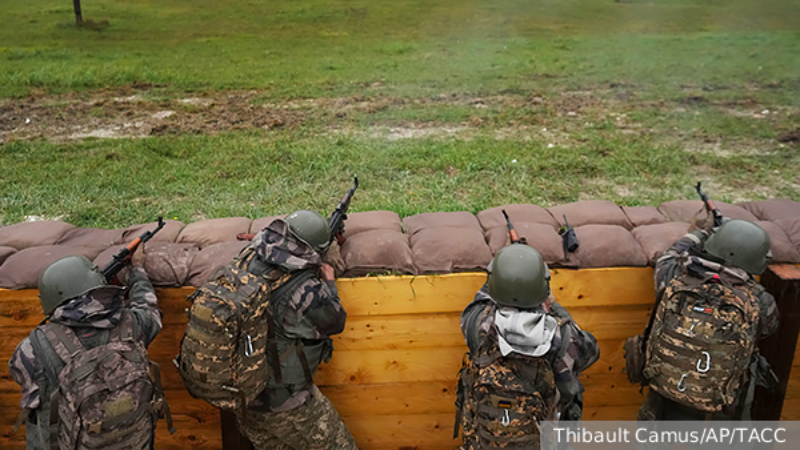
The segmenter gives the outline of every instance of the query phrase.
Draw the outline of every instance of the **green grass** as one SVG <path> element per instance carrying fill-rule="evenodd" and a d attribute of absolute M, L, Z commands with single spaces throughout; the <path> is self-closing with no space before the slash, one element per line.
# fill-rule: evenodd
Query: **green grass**
<path fill-rule="evenodd" d="M 0 96 L 22 96 L 42 90 L 56 92 L 117 86 L 138 82 L 161 84 L 174 91 L 259 88 L 274 98 L 312 97 L 374 92 L 373 83 L 382 82 L 380 91 L 406 96 L 422 96 L 442 91 L 473 92 L 516 92 L 601 86 L 611 83 L 628 83 L 653 96 L 672 95 L 688 86 L 729 92 L 746 84 L 781 85 L 786 101 L 796 101 L 800 79 L 800 2 L 740 0 L 703 2 L 696 0 L 674 1 L 520 0 L 485 1 L 401 0 L 392 2 L 311 0 L 288 2 L 265 0 L 244 2 L 183 0 L 114 2 L 103 0 L 83 1 L 84 17 L 109 21 L 110 27 L 100 31 L 75 28 L 69 4 L 54 0 L 33 0 L 6 4 L 0 16 Z"/>
<path fill-rule="evenodd" d="M 259 217 L 308 207 L 329 211 L 358 173 L 362 183 L 352 210 L 390 209 L 404 216 L 426 211 L 463 210 L 474 212 L 505 203 L 530 202 L 545 206 L 583 199 L 609 199 L 625 205 L 657 204 L 668 199 L 694 198 L 693 183 L 704 180 L 711 197 L 728 201 L 781 197 L 800 200 L 800 157 L 797 144 L 777 142 L 780 135 L 800 128 L 800 1 L 713 0 L 499 0 L 399 0 L 391 2 L 356 0 L 239 1 L 181 0 L 82 1 L 84 17 L 110 24 L 98 31 L 74 27 L 71 6 L 61 0 L 31 0 L 6 4 L 0 12 L 0 100 L 0 105 L 24 105 L 24 97 L 80 92 L 49 99 L 65 103 L 93 96 L 115 97 L 115 87 L 178 111 L 202 108 L 168 102 L 200 92 L 215 97 L 231 90 L 257 89 L 253 104 L 278 103 L 293 99 L 363 96 L 383 105 L 370 111 L 308 105 L 299 124 L 282 130 L 225 132 L 219 135 L 180 135 L 130 140 L 90 139 L 59 144 L 42 139 L 10 140 L 0 147 L 0 222 L 8 224 L 30 216 L 59 217 L 81 226 L 122 227 L 161 215 L 187 221 L 226 216 Z M 388 126 L 466 129 L 456 139 L 437 136 L 389 141 L 380 133 Z M 86 110 L 86 123 L 113 118 L 116 111 L 100 104 Z M 495 98 L 480 110 L 468 102 L 477 97 Z M 781 111 L 764 119 L 752 115 L 763 108 Z"/>

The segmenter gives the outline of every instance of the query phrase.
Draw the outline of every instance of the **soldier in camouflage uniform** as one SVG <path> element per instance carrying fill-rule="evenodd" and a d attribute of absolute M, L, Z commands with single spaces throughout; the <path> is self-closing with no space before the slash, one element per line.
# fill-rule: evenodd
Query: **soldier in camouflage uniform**
<path fill-rule="evenodd" d="M 127 286 L 128 300 L 124 299 L 124 288 L 108 285 L 102 274 L 90 261 L 80 256 L 70 256 L 54 262 L 41 275 L 39 281 L 40 298 L 44 312 L 50 322 L 64 325 L 73 330 L 84 348 L 93 348 L 108 341 L 110 330 L 115 329 L 122 319 L 124 310 L 128 311 L 135 321 L 133 337 L 147 346 L 153 341 L 162 328 L 161 315 L 153 287 L 140 263 L 141 253 L 137 251 L 130 267 L 124 268 L 118 275 L 118 279 Z M 37 335 L 43 326 L 39 326 L 18 345 L 9 362 L 9 374 L 22 387 L 22 398 L 19 404 L 24 410 L 18 422 L 26 421 L 26 442 L 28 450 L 47 450 L 51 449 L 49 424 L 51 395 L 58 387 L 58 377 L 63 364 L 58 358 L 46 339 Z"/>
<path fill-rule="evenodd" d="M 322 262 L 322 256 L 328 249 L 330 237 L 327 221 L 314 211 L 300 210 L 289 215 L 285 220 L 276 220 L 254 237 L 252 244 L 257 253 L 256 266 L 252 262 L 248 270 L 254 273 L 263 273 L 276 266 L 291 274 L 296 281 L 286 303 L 272 302 L 269 307 L 274 318 L 278 343 L 277 350 L 267 348 L 268 361 L 280 360 L 281 379 L 277 380 L 273 371 L 270 376 L 267 388 L 250 404 L 245 412 L 237 412 L 239 427 L 258 450 L 349 450 L 357 448 L 354 440 L 330 401 L 318 389 L 311 378 L 320 363 L 329 361 L 333 348 L 329 336 L 343 332 L 347 315 L 339 301 L 333 268 Z M 290 351 L 301 341 L 303 352 Z"/>
<path fill-rule="evenodd" d="M 599 347 L 593 335 L 579 328 L 567 311 L 555 301 L 549 286 L 549 271 L 540 254 L 534 248 L 521 244 L 513 244 L 500 250 L 488 267 L 488 280 L 461 314 L 461 326 L 469 351 L 470 362 L 462 368 L 457 405 L 457 424 L 463 427 L 463 449 L 476 450 L 487 447 L 539 449 L 539 420 L 581 420 L 583 387 L 577 376 L 599 359 Z M 486 430 L 479 430 L 481 423 L 494 436 L 485 441 Z M 504 391 L 509 401 L 498 400 L 496 394 Z M 491 405 L 481 405 L 481 397 L 491 401 Z M 516 394 L 529 392 L 536 389 L 532 396 Z"/>
<path fill-rule="evenodd" d="M 758 225 L 742 220 L 728 220 L 710 233 L 703 230 L 692 231 L 673 244 L 657 261 L 654 277 L 657 297 L 659 302 L 668 297 L 675 289 L 685 285 L 687 278 L 701 277 L 706 280 L 722 280 L 722 284 L 729 284 L 724 280 L 733 280 L 737 289 L 743 292 L 736 297 L 756 299 L 754 307 L 744 311 L 752 311 L 751 317 L 745 317 L 750 322 L 739 325 L 737 329 L 753 328 L 752 333 L 756 339 L 767 337 L 775 332 L 779 324 L 779 315 L 775 300 L 753 277 L 765 270 L 770 258 L 770 238 Z M 732 405 L 714 414 L 687 407 L 650 390 L 639 412 L 639 420 L 645 421 L 662 420 L 719 420 L 748 420 L 750 412 L 750 406 L 756 385 L 768 387 L 775 381 L 775 376 L 765 359 L 756 351 L 744 362 L 747 366 L 745 380 L 733 380 L 733 385 L 737 386 Z M 723 288 L 712 286 L 712 293 Z"/>

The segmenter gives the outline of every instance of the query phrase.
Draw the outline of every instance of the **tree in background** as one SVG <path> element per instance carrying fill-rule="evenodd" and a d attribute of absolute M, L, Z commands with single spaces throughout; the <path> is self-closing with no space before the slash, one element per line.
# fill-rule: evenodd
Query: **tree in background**
<path fill-rule="evenodd" d="M 73 0 L 73 4 L 75 13 L 76 23 L 77 26 L 81 26 L 83 22 L 81 9 L 80 0 Z"/>

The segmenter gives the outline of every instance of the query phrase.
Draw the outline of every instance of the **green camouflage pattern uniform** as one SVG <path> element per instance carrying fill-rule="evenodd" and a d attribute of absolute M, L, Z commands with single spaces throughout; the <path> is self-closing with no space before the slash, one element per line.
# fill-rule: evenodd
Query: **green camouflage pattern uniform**
<path fill-rule="evenodd" d="M 700 230 L 686 235 L 675 243 L 657 260 L 654 276 L 656 296 L 659 300 L 667 298 L 676 283 L 683 284 L 681 280 L 688 276 L 684 267 L 688 258 L 692 258 L 701 264 L 706 262 L 699 256 L 702 244 L 707 235 Z M 658 420 L 683 420 L 687 421 L 702 420 L 706 419 L 706 412 L 685 406 L 664 397 L 650 390 L 639 412 L 639 420 L 647 421 Z M 745 285 L 756 299 L 757 309 L 750 314 L 756 337 L 762 339 L 774 333 L 779 326 L 779 314 L 774 297 L 750 276 L 741 271 L 748 279 Z M 734 404 L 725 411 L 714 414 L 714 420 L 735 420 L 749 417 L 749 407 L 745 401 L 746 389 L 740 389 Z M 757 354 L 752 360 L 747 371 L 748 379 L 741 382 L 741 387 L 749 387 L 749 379 L 757 379 L 757 383 L 768 384 L 771 371 L 763 358 Z"/>
<path fill-rule="evenodd" d="M 295 236 L 283 220 L 278 219 L 255 236 L 251 244 L 256 250 L 259 267 L 253 264 L 247 269 L 254 273 L 265 272 L 276 266 L 295 276 L 304 276 L 304 281 L 296 285 L 294 291 L 284 296 L 288 301 L 271 303 L 270 307 L 275 321 L 279 353 L 285 355 L 280 361 L 282 378 L 279 382 L 272 372 L 267 387 L 248 407 L 244 413 L 237 411 L 237 421 L 242 432 L 259 450 L 274 449 L 288 450 L 357 449 L 355 441 L 331 403 L 305 374 L 299 353 L 284 350 L 302 341 L 305 352 L 306 364 L 312 376 L 319 364 L 329 359 L 332 351 L 330 336 L 343 332 L 347 315 L 340 303 L 335 281 L 321 281 L 315 274 L 322 265 L 321 256 L 312 249 L 310 245 Z M 309 271 L 315 275 L 308 277 Z"/>
<path fill-rule="evenodd" d="M 557 320 L 559 325 L 551 341 L 551 349 L 542 357 L 538 358 L 511 353 L 503 358 L 498 346 L 498 333 L 495 323 L 495 313 L 498 307 L 488 292 L 488 286 L 484 285 L 461 314 L 461 328 L 468 346 L 470 361 L 483 368 L 478 383 L 499 386 L 510 392 L 529 392 L 535 385 L 539 388 L 538 401 L 529 399 L 513 405 L 511 411 L 517 413 L 506 426 L 493 430 L 497 436 L 505 430 L 509 430 L 508 442 L 494 442 L 492 448 L 522 448 L 539 449 L 538 438 L 533 442 L 525 440 L 525 434 L 539 434 L 538 424 L 527 424 L 525 417 L 533 416 L 545 420 L 555 420 L 560 415 L 562 420 L 581 420 L 583 387 L 578 376 L 599 359 L 599 346 L 591 333 L 580 329 L 566 310 L 554 301 L 550 306 L 549 314 Z M 477 450 L 481 448 L 477 434 L 480 432 L 475 422 L 481 420 L 476 403 L 470 400 L 468 395 L 459 414 L 463 430 L 463 448 L 467 450 Z M 537 380 L 523 386 L 524 379 Z M 544 311 L 541 306 L 530 311 Z M 467 380 L 465 384 L 472 384 L 475 380 Z M 476 396 L 482 396 L 482 386 Z M 468 365 L 461 372 L 469 372 Z"/>
<path fill-rule="evenodd" d="M 72 299 L 53 311 L 49 321 L 68 326 L 73 330 L 85 348 L 93 348 L 108 341 L 109 331 L 120 323 L 124 309 L 130 311 L 136 323 L 134 338 L 140 341 L 147 347 L 155 339 L 162 327 L 161 316 L 154 289 L 142 267 L 130 267 L 119 274 L 128 286 L 128 302 L 123 299 L 123 290 L 116 287 L 99 287 Z M 36 347 L 29 336 L 18 345 L 9 362 L 10 376 L 21 386 L 22 396 L 19 406 L 30 411 L 26 423 L 26 436 L 27 450 L 50 450 L 48 425 L 50 414 L 49 398 L 58 385 L 58 376 L 64 365 L 56 363 L 57 358 L 49 357 Z M 40 332 L 39 326 L 31 334 Z M 43 338 L 36 341 L 47 341 Z"/>

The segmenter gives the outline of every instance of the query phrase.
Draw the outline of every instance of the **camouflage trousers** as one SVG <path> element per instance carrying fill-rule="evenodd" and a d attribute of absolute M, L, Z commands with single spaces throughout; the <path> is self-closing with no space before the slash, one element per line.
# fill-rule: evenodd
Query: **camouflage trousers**
<path fill-rule="evenodd" d="M 306 404 L 288 411 L 270 412 L 265 413 L 249 410 L 244 422 L 237 412 L 237 420 L 240 430 L 252 443 L 256 450 L 358 450 L 355 441 L 328 398 L 313 384 L 311 390 L 312 396 Z"/>

